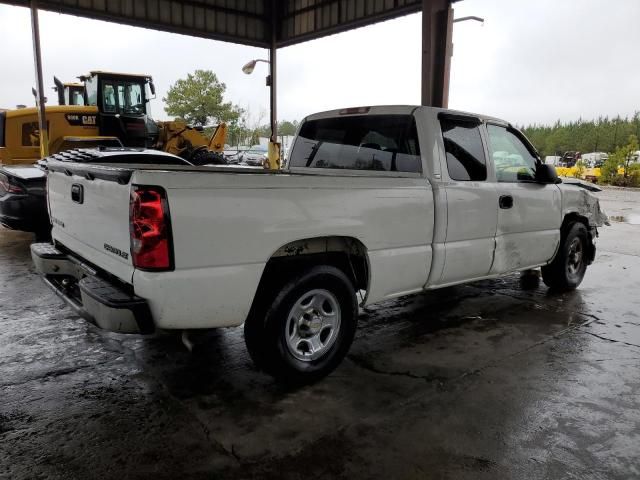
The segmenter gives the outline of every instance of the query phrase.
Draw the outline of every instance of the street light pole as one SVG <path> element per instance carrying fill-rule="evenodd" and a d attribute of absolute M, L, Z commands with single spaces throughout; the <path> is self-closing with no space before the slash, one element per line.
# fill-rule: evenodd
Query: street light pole
<path fill-rule="evenodd" d="M 269 73 L 266 78 L 266 84 L 270 89 L 270 126 L 271 134 L 269 139 L 268 160 L 268 169 L 279 169 L 281 156 L 280 151 L 280 145 L 277 141 L 277 114 L 276 91 L 276 48 L 275 41 L 273 41 L 270 48 L 269 55 L 269 60 L 259 59 L 252 60 L 242 67 L 242 71 L 246 74 L 251 74 L 253 71 L 257 62 L 269 63 Z"/>
<path fill-rule="evenodd" d="M 446 53 L 446 65 L 445 80 L 443 88 L 443 107 L 448 108 L 451 66 L 451 59 L 453 55 L 453 43 L 452 39 L 453 31 L 452 27 L 454 23 L 469 21 L 477 21 L 484 25 L 484 19 L 477 16 L 467 16 L 453 19 L 453 10 L 450 9 L 450 22 L 451 27 L 447 31 L 447 35 L 446 42 L 447 46 Z"/>
<path fill-rule="evenodd" d="M 277 143 L 277 129 L 276 92 L 277 94 L 276 61 L 277 54 L 276 31 L 277 25 L 275 12 L 276 4 L 276 0 L 272 0 L 271 5 L 272 16 L 271 35 L 271 40 L 269 58 L 270 72 L 269 76 L 270 98 L 270 112 L 271 134 L 270 142 L 274 144 Z M 279 153 L 278 151 L 277 160 L 279 164 Z"/>
<path fill-rule="evenodd" d="M 276 142 L 277 138 L 277 122 L 276 99 L 276 70 L 275 66 L 276 58 L 276 49 L 272 48 L 270 51 L 270 72 L 267 80 L 267 84 L 270 89 L 270 127 L 271 131 L 270 142 Z"/>
<path fill-rule="evenodd" d="M 270 127 L 271 133 L 269 142 L 266 167 L 270 169 L 280 169 L 280 164 L 281 154 L 280 150 L 281 146 L 277 140 L 277 78 L 276 74 L 277 68 L 277 24 L 276 9 L 278 5 L 276 0 L 271 0 L 271 39 L 269 49 L 269 60 L 257 59 L 252 60 L 242 67 L 242 71 L 246 74 L 251 74 L 253 71 L 257 62 L 264 62 L 269 64 L 269 73 L 266 80 L 266 84 L 270 89 Z"/>
<path fill-rule="evenodd" d="M 453 20 L 453 23 L 461 22 L 470 20 L 477 21 L 483 24 L 484 24 L 484 19 L 480 17 L 476 16 L 464 16 L 466 17 L 461 17 Z"/>

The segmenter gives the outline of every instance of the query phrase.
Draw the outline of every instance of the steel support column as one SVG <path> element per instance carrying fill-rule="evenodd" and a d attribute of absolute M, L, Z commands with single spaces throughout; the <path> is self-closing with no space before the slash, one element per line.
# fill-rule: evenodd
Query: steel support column
<path fill-rule="evenodd" d="M 422 9 L 422 77 L 421 100 L 422 105 L 447 108 L 448 104 L 450 66 L 452 50 L 453 10 L 449 0 L 423 0 Z"/>
<path fill-rule="evenodd" d="M 270 82 L 270 115 L 271 137 L 271 142 L 277 142 L 277 83 L 276 66 L 277 48 L 274 40 L 271 45 L 269 54 Z"/>
<path fill-rule="evenodd" d="M 34 62 L 36 79 L 36 88 L 37 96 L 36 100 L 38 109 L 40 152 L 41 158 L 47 157 L 49 153 L 48 127 L 45 112 L 45 101 L 42 66 L 39 29 L 38 8 L 36 0 L 31 0 L 30 4 Z"/>
<path fill-rule="evenodd" d="M 278 4 L 277 0 L 271 0 L 271 32 L 269 54 L 269 74 L 270 100 L 270 122 L 271 132 L 268 155 L 268 169 L 280 169 L 281 165 L 281 158 L 280 145 L 277 138 L 277 52 Z"/>

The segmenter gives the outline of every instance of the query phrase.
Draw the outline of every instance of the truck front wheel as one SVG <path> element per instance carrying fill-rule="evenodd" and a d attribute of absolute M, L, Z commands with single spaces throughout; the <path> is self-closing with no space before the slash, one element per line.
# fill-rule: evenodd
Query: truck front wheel
<path fill-rule="evenodd" d="M 357 304 L 354 287 L 348 277 L 340 270 L 332 266 L 315 266 L 286 282 L 271 299 L 265 298 L 254 309 L 245 323 L 245 340 L 250 356 L 258 368 L 282 381 L 298 384 L 313 382 L 325 376 L 335 369 L 347 353 L 355 334 L 357 319 Z"/>
<path fill-rule="evenodd" d="M 587 249 L 589 245 L 588 232 L 584 224 L 578 222 L 574 222 L 567 225 L 563 230 L 560 247 L 555 257 L 551 263 L 541 268 L 542 277 L 544 282 L 549 288 L 559 291 L 565 291 L 572 290 L 578 287 L 584 278 L 587 266 Z"/>

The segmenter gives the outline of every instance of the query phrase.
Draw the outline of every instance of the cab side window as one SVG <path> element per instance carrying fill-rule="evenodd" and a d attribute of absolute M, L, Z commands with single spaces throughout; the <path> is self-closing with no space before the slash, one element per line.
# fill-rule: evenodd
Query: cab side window
<path fill-rule="evenodd" d="M 487 127 L 489 142 L 489 149 L 490 155 L 495 166 L 497 182 L 505 182 L 535 181 L 538 160 L 517 135 L 505 127 L 488 124 Z"/>
<path fill-rule="evenodd" d="M 289 165 L 294 167 L 321 168 L 419 173 L 422 169 L 416 124 L 412 115 L 376 115 L 336 117 L 306 121 L 300 129 L 291 154 Z"/>
<path fill-rule="evenodd" d="M 487 177 L 486 159 L 479 129 L 480 123 L 471 119 L 467 120 L 463 119 L 442 117 L 440 121 L 445 149 L 448 173 L 451 179 L 459 181 L 484 181 Z"/>

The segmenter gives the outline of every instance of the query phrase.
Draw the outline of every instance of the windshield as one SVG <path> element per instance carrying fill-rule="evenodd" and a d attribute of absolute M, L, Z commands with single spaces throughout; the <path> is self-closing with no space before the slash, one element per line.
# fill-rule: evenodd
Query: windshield
<path fill-rule="evenodd" d="M 144 89 L 142 84 L 137 82 L 117 81 L 108 80 L 103 82 L 102 93 L 104 112 L 127 114 L 141 114 L 145 113 L 144 96 Z"/>

